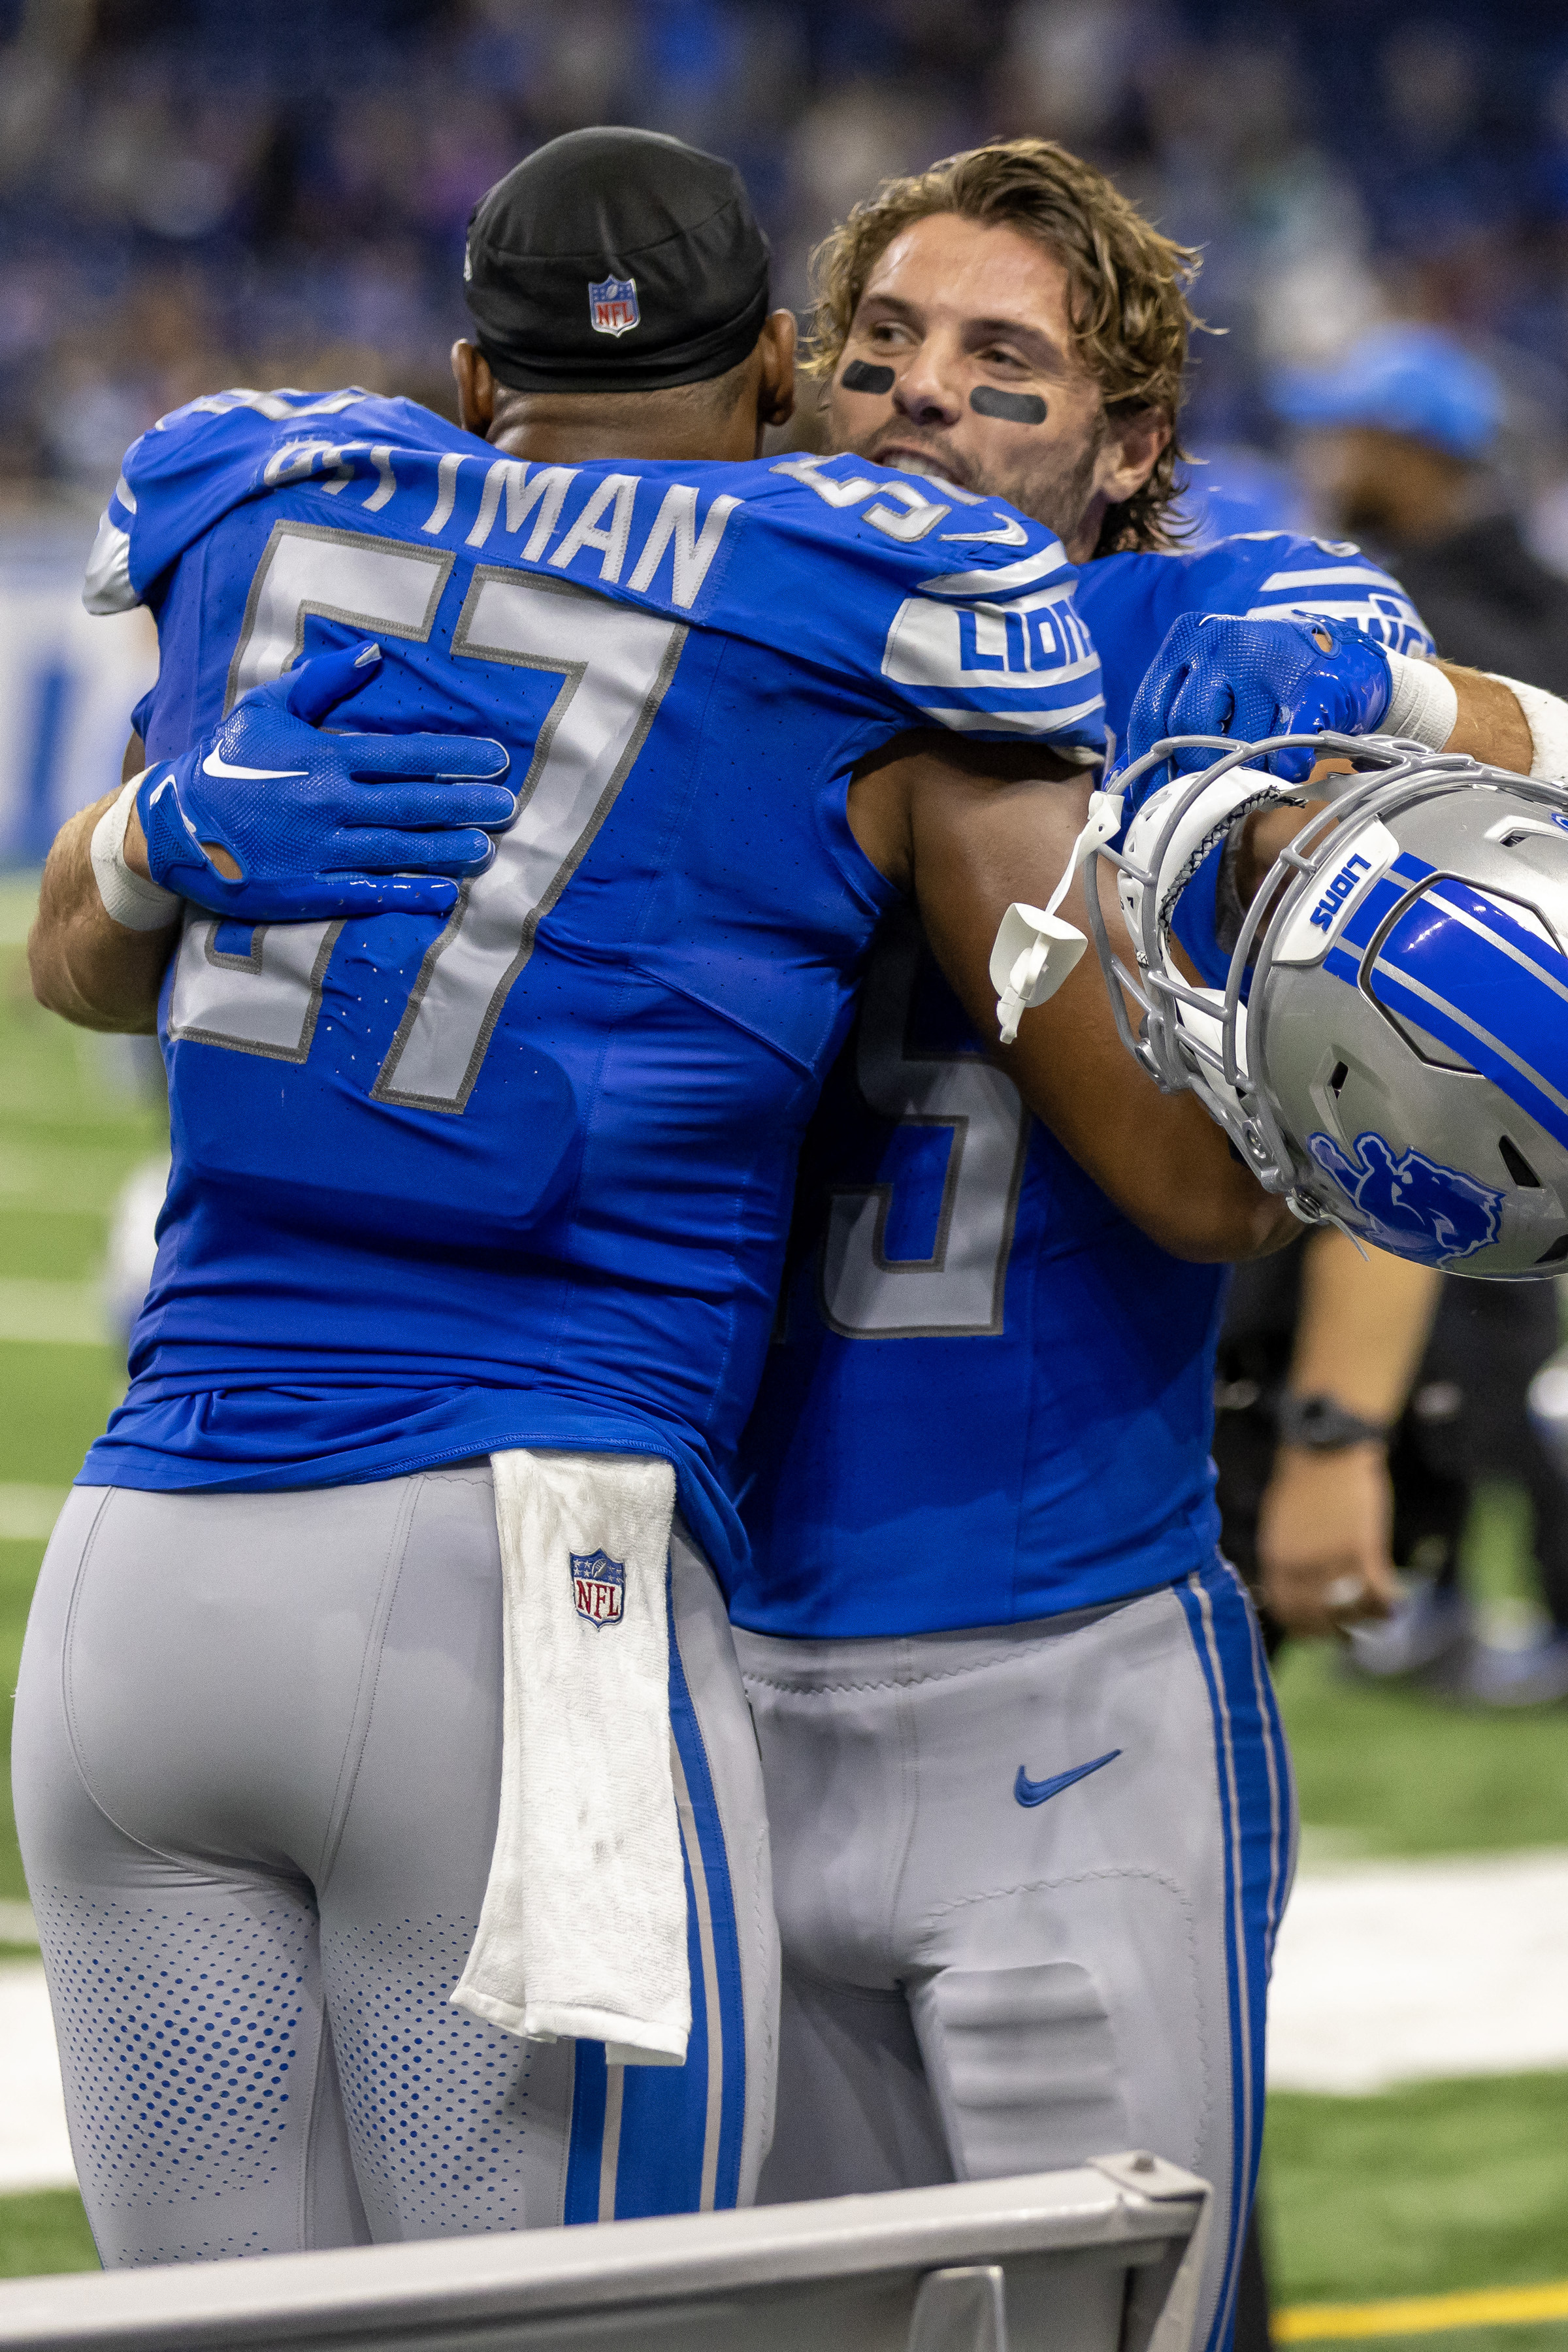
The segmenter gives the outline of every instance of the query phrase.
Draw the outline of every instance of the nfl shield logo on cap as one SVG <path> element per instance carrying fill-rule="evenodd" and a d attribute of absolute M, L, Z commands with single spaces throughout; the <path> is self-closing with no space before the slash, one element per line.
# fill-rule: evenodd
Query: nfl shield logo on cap
<path fill-rule="evenodd" d="M 575 1612 L 595 1628 L 623 1621 L 626 1573 L 624 1565 L 609 1559 L 601 1549 L 587 1555 L 570 1555 Z"/>
<path fill-rule="evenodd" d="M 610 278 L 599 282 L 590 281 L 588 287 L 591 324 L 595 331 L 617 337 L 638 325 L 640 317 L 635 279 Z"/>

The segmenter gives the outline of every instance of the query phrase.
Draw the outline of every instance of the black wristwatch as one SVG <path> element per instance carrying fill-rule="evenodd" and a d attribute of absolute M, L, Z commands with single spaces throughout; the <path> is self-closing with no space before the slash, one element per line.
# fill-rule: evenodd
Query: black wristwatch
<path fill-rule="evenodd" d="M 1384 1443 L 1387 1429 L 1351 1412 L 1326 1394 L 1298 1395 L 1287 1391 L 1279 1396 L 1275 1412 L 1278 1442 L 1318 1453 L 1332 1452 L 1365 1442 Z"/>

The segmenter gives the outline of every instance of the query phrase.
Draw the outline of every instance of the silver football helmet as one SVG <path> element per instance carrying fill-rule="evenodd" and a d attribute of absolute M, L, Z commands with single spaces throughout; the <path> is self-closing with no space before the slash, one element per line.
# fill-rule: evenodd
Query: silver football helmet
<path fill-rule="evenodd" d="M 1369 1244 L 1439 1268 L 1488 1277 L 1524 1278 L 1568 1270 L 1568 786 L 1515 775 L 1405 742 L 1324 733 L 1225 747 L 1208 767 L 1160 786 L 1136 814 L 1121 848 L 1086 840 L 1083 856 L 1112 859 L 1134 966 L 1113 951 L 1091 874 L 1088 898 L 1092 931 L 1124 1042 L 1165 1090 L 1194 1089 L 1264 1183 L 1309 1224 L 1330 1220 Z M 1255 894 L 1221 991 L 1192 985 L 1173 960 L 1171 921 L 1179 897 L 1213 845 L 1254 806 L 1333 797 L 1294 837 Z M 1293 744 L 1353 766 L 1307 786 L 1286 784 L 1248 763 Z M 1214 738 L 1163 741 L 1117 781 L 1124 787 L 1176 751 L 1220 749 Z M 1122 987 L 1143 1010 L 1135 1033 Z"/>

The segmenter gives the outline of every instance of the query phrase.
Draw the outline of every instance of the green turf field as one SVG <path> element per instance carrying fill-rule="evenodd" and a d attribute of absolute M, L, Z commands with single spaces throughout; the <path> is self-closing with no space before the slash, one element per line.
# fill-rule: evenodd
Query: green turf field
<path fill-rule="evenodd" d="M 1370 2098 L 1332 2098 L 1277 2092 L 1270 2100 L 1266 2163 L 1268 2246 L 1280 2299 L 1290 2303 L 1399 2295 L 1568 2278 L 1568 2074 L 1549 2074 L 1405 2086 Z"/>
<path fill-rule="evenodd" d="M 25 1895 L 9 1808 L 9 1708 L 27 1603 L 44 1546 L 39 1539 L 7 1538 L 6 1489 L 66 1488 L 123 1386 L 123 1360 L 115 1346 L 79 1341 L 61 1345 L 4 1335 L 37 1326 L 51 1297 L 58 1298 L 62 1319 L 90 1328 L 91 1290 L 101 1267 L 109 1212 L 125 1174 L 162 1146 L 167 1132 L 161 1112 L 137 1090 L 120 1042 L 73 1031 L 35 1004 L 27 985 L 22 945 L 34 896 L 27 883 L 0 879 L 0 1685 L 5 1695 L 5 1806 L 0 1821 L 0 1900 Z"/>
<path fill-rule="evenodd" d="M 114 1348 L 81 1338 L 64 1345 L 5 1335 L 32 1328 L 56 1301 L 63 1327 L 89 1332 L 110 1207 L 123 1176 L 163 1142 L 162 1114 L 136 1092 L 117 1044 L 72 1032 L 32 1004 L 20 952 L 31 898 L 26 884 L 0 882 L 0 1670 L 7 1711 L 42 1538 L 5 1532 L 67 1485 L 120 1391 L 123 1370 Z M 1270 2251 L 1279 2301 L 1337 2300 L 1568 2278 L 1568 2075 L 1419 2085 L 1363 2100 L 1280 2095 L 1271 2102 L 1267 2165 Z M 1311 1848 L 1336 1856 L 1431 1853 L 1568 1843 L 1568 1710 L 1482 1717 L 1407 1692 L 1370 1692 L 1344 1682 L 1331 1647 L 1313 1644 L 1288 1655 L 1280 1678 Z M 88 2267 L 94 2256 L 74 2191 L 0 2198 L 0 2275 Z M 1503 1490 L 1483 1497 L 1472 1531 L 1469 1570 L 1478 1588 L 1504 1601 L 1529 1589 L 1518 1500 Z M 1567 2325 L 1471 2330 L 1456 2340 L 1471 2351 L 1527 2352 L 1568 2352 Z M 0 1900 L 25 1893 L 8 1805 L 0 1815 Z"/>
<path fill-rule="evenodd" d="M 97 2258 L 79 2197 L 73 2190 L 57 2189 L 0 2198 L 0 2278 L 98 2268 Z"/>
<path fill-rule="evenodd" d="M 1442 1704 L 1414 1689 L 1368 1687 L 1342 1676 L 1333 1644 L 1311 1643 L 1286 1652 L 1278 1683 L 1297 1766 L 1307 1856 L 1322 1861 L 1506 1850 L 1568 1843 L 1568 1710 L 1529 1708 L 1504 1715 Z"/>

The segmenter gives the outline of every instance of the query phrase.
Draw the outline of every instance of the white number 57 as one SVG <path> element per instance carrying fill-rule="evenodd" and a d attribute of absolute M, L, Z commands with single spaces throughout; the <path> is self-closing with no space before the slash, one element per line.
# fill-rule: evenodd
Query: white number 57
<path fill-rule="evenodd" d="M 518 788 L 521 812 L 487 871 L 465 886 L 447 926 L 426 954 L 393 1041 L 371 1090 L 374 1099 L 458 1114 L 466 1106 L 508 993 L 531 955 L 536 931 L 589 849 L 642 748 L 679 662 L 686 628 L 560 582 L 488 566 L 476 568 L 453 637 L 452 656 L 550 672 L 561 680 Z M 275 527 L 254 579 L 230 672 L 227 700 L 281 674 L 301 654 L 308 614 L 416 642 L 428 641 L 454 556 L 348 531 L 282 521 Z M 298 1063 L 310 1055 L 325 972 L 342 922 L 256 926 L 244 953 L 220 951 L 218 919 L 193 913 L 179 949 L 170 1011 L 171 1035 Z"/>

